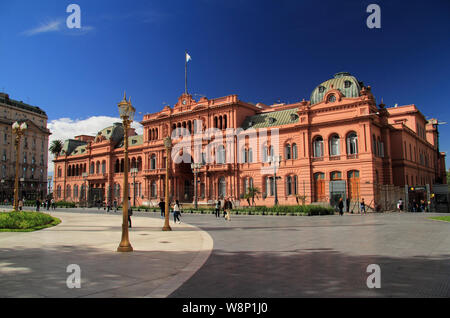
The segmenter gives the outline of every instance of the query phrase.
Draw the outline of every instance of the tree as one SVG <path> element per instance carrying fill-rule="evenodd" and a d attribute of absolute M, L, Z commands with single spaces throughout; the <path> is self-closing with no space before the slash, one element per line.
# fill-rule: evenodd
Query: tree
<path fill-rule="evenodd" d="M 257 196 L 261 193 L 259 189 L 255 187 L 251 187 L 247 188 L 247 191 L 244 196 L 245 200 L 246 198 L 248 203 L 250 205 L 255 205 L 255 197 L 259 197 Z M 252 199 L 252 204 L 250 204 L 250 199 Z"/>
<path fill-rule="evenodd" d="M 55 158 L 58 156 L 61 151 L 63 147 L 63 142 L 60 140 L 54 140 L 53 142 L 52 140 L 50 147 L 49 146 L 49 151 L 53 154 Z"/>

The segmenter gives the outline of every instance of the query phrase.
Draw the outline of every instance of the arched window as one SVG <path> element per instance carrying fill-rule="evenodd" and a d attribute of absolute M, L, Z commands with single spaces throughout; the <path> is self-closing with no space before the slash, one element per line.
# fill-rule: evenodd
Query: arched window
<path fill-rule="evenodd" d="M 100 172 L 100 163 L 98 160 L 96 163 L 96 174 L 99 174 Z"/>
<path fill-rule="evenodd" d="M 274 189 L 274 178 L 272 177 L 265 177 L 265 181 L 266 195 L 269 196 L 273 196 L 275 192 Z"/>
<path fill-rule="evenodd" d="M 347 139 L 347 154 L 351 155 L 356 154 L 358 154 L 358 143 L 357 136 L 355 132 L 352 132 L 348 134 Z"/>
<path fill-rule="evenodd" d="M 330 144 L 329 146 L 330 156 L 339 156 L 340 154 L 340 146 L 339 148 L 340 141 L 339 136 L 336 134 L 335 134 L 331 136 L 329 143 Z"/>
<path fill-rule="evenodd" d="M 120 166 L 119 159 L 116 159 L 115 164 L 115 172 L 118 173 L 120 172 Z"/>
<path fill-rule="evenodd" d="M 253 155 L 252 148 L 249 148 L 248 151 L 248 161 L 249 163 L 253 163 Z"/>
<path fill-rule="evenodd" d="M 90 169 L 90 174 L 94 174 L 95 172 L 95 163 L 93 162 L 91 162 Z"/>
<path fill-rule="evenodd" d="M 247 194 L 248 192 L 248 186 L 249 188 L 248 182 L 248 178 L 244 178 L 243 183 L 244 190 L 244 194 Z"/>
<path fill-rule="evenodd" d="M 323 138 L 320 136 L 316 136 L 313 142 L 313 156 L 317 158 L 322 157 L 323 157 Z"/>
<path fill-rule="evenodd" d="M 294 175 L 293 178 L 293 191 L 294 195 L 297 195 L 298 193 L 298 179 L 297 175 Z"/>
<path fill-rule="evenodd" d="M 157 196 L 157 185 L 155 181 L 152 181 L 151 184 L 151 196 L 152 198 L 156 198 Z"/>
<path fill-rule="evenodd" d="M 124 170 L 124 159 L 121 159 L 120 164 L 120 172 L 122 172 L 123 174 Z"/>
<path fill-rule="evenodd" d="M 262 161 L 264 162 L 268 162 L 268 149 L 267 145 L 264 145 L 262 149 L 263 149 L 262 154 Z"/>
<path fill-rule="evenodd" d="M 215 115 L 214 120 L 214 128 L 218 128 L 218 119 Z"/>
<path fill-rule="evenodd" d="M 285 156 L 286 160 L 292 159 L 291 146 L 290 144 L 286 144 L 285 147 Z"/>
<path fill-rule="evenodd" d="M 142 159 L 143 158 L 139 157 L 137 159 L 137 167 L 136 167 L 138 170 L 139 171 L 143 170 L 142 169 Z"/>
<path fill-rule="evenodd" d="M 57 197 L 60 198 L 61 196 L 61 187 L 59 184 L 57 187 Z"/>
<path fill-rule="evenodd" d="M 106 161 L 102 161 L 102 173 L 105 174 L 106 172 Z"/>
<path fill-rule="evenodd" d="M 115 192 L 115 196 L 118 198 L 120 198 L 121 194 L 120 189 L 120 184 L 116 183 Z"/>
<path fill-rule="evenodd" d="M 224 115 L 223 120 L 223 129 L 227 129 L 227 117 L 228 116 Z"/>
<path fill-rule="evenodd" d="M 66 190 L 66 197 L 69 198 L 71 197 L 71 189 L 70 185 L 67 185 Z"/>
<path fill-rule="evenodd" d="M 151 154 L 150 164 L 150 168 L 151 170 L 155 170 L 156 168 L 156 156 L 154 153 L 152 156 Z"/>
<path fill-rule="evenodd" d="M 225 164 L 226 153 L 225 148 L 223 145 L 220 145 L 218 148 L 217 154 L 216 156 L 216 160 L 218 164 Z"/>
<path fill-rule="evenodd" d="M 334 181 L 335 180 L 340 180 L 342 179 L 342 175 L 341 172 L 337 171 L 334 171 L 330 173 L 330 180 Z"/>
<path fill-rule="evenodd" d="M 292 178 L 291 176 L 287 176 L 286 179 L 286 195 L 288 196 L 292 195 Z"/>
<path fill-rule="evenodd" d="M 225 177 L 221 176 L 218 182 L 218 193 L 219 197 L 224 198 L 226 197 L 226 182 Z"/>
<path fill-rule="evenodd" d="M 58 177 L 61 177 L 62 173 L 61 167 L 58 168 L 58 174 L 57 172 Z"/>
<path fill-rule="evenodd" d="M 298 159 L 298 152 L 296 143 L 292 144 L 292 159 Z"/>
<path fill-rule="evenodd" d="M 74 185 L 73 190 L 73 195 L 74 199 L 77 199 L 78 197 L 78 185 Z"/>

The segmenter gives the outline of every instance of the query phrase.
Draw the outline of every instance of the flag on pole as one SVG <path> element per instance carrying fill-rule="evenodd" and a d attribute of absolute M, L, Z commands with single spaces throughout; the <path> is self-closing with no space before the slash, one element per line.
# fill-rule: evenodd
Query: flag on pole
<path fill-rule="evenodd" d="M 191 56 L 186 52 L 186 62 L 190 61 L 191 60 Z"/>

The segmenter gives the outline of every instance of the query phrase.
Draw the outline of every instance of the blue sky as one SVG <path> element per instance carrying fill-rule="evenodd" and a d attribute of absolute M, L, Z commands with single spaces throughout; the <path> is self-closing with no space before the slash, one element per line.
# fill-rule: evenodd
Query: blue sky
<path fill-rule="evenodd" d="M 74 123 L 96 116 L 118 117 L 117 105 L 126 89 L 139 113 L 159 112 L 164 102 L 173 105 L 184 90 L 184 52 L 186 48 L 193 59 L 188 64 L 190 93 L 205 95 L 210 99 L 236 93 L 244 101 L 272 104 L 278 100 L 292 102 L 309 98 L 314 87 L 340 71 L 350 72 L 367 85 L 371 85 L 378 102 L 382 99 L 389 106 L 415 103 L 425 115 L 449 122 L 441 127 L 441 151 L 450 151 L 450 122 L 449 118 L 450 78 L 450 1 L 379 1 L 373 0 L 317 1 L 207 0 L 153 1 L 47 0 L 43 1 L 1 0 L 0 8 L 0 88 L 14 98 L 39 106 L 47 112 L 50 122 L 64 118 Z M 66 27 L 66 8 L 71 2 L 81 6 L 82 30 L 71 30 Z M 371 2 L 381 6 L 381 29 L 369 29 L 366 25 L 367 7 Z"/>

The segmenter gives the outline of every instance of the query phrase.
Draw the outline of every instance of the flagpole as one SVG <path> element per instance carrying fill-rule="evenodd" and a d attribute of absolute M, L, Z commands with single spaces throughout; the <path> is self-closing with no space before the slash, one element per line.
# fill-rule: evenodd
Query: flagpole
<path fill-rule="evenodd" d="M 187 96 L 187 51 L 185 51 L 185 93 Z"/>

